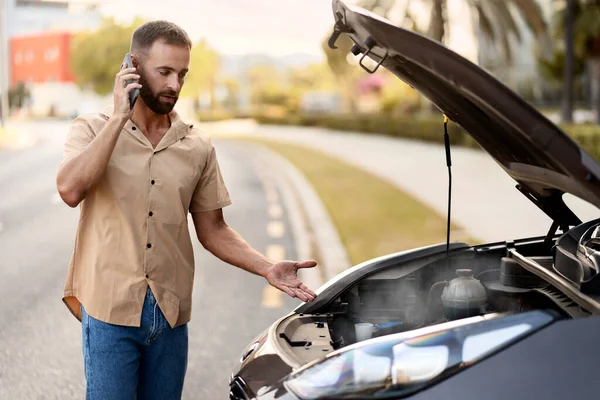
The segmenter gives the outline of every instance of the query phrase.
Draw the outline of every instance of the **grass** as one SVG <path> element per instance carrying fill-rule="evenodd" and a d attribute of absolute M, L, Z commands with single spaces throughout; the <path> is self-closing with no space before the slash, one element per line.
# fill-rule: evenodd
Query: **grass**
<path fill-rule="evenodd" d="M 375 257 L 412 248 L 446 241 L 446 218 L 396 187 L 373 175 L 336 158 L 303 146 L 265 140 L 243 138 L 253 142 L 257 142 L 282 155 L 295 165 L 312 183 L 322 200 L 339 232 L 342 241 L 353 265 Z M 462 233 L 459 226 L 452 225 L 451 240 L 464 241 L 475 244 L 476 240 Z"/>

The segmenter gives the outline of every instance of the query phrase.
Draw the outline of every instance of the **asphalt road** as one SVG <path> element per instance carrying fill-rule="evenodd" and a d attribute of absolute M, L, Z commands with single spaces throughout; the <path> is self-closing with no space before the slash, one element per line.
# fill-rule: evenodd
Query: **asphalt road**
<path fill-rule="evenodd" d="M 55 187 L 55 173 L 61 157 L 62 145 L 67 125 L 56 121 L 21 124 L 20 129 L 39 138 L 33 147 L 0 151 L 0 327 L 0 399 L 84 399 L 85 385 L 82 360 L 80 323 L 69 313 L 61 301 L 62 288 L 73 243 L 79 210 L 67 207 L 58 198 Z M 297 305 L 297 301 L 270 289 L 263 279 L 225 264 L 204 250 L 195 239 L 196 271 L 192 321 L 189 326 L 190 340 L 189 362 L 184 392 L 184 399 L 227 399 L 231 368 L 246 344 L 264 328 Z M 221 166 L 234 204 L 225 209 L 226 220 L 257 249 L 273 257 L 296 258 L 284 206 L 279 203 L 278 188 L 262 174 L 252 151 L 234 142 L 216 140 Z"/>

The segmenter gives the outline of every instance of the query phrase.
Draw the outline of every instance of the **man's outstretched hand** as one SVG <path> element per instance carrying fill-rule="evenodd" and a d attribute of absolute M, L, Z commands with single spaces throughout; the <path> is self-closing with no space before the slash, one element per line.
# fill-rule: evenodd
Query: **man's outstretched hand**
<path fill-rule="evenodd" d="M 293 298 L 297 298 L 305 302 L 313 301 L 316 297 L 315 293 L 302 283 L 297 274 L 298 269 L 303 268 L 313 268 L 318 264 L 314 261 L 305 261 L 301 262 L 295 261 L 280 261 L 268 269 L 265 275 L 265 277 L 272 286 L 286 293 Z"/>

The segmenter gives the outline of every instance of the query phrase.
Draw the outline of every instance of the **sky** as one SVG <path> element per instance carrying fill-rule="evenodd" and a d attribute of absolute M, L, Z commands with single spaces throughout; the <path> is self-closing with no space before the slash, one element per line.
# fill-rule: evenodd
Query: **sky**
<path fill-rule="evenodd" d="M 313 55 L 321 55 L 320 43 L 330 31 L 333 21 L 331 2 L 327 0 L 140 0 L 123 1 L 102 0 L 100 10 L 105 15 L 113 16 L 120 22 L 127 23 L 136 15 L 150 19 L 166 19 L 176 23 L 186 30 L 194 41 L 204 38 L 222 53 L 231 54 L 261 53 L 278 56 L 294 53 L 307 53 Z"/>
<path fill-rule="evenodd" d="M 222 54 L 233 55 L 237 54 L 260 53 L 277 57 L 297 53 L 303 53 L 324 58 L 321 46 L 322 40 L 330 34 L 334 20 L 332 11 L 331 0 L 71 0 L 72 3 L 94 2 L 100 4 L 99 10 L 104 15 L 114 17 L 118 22 L 127 24 L 136 16 L 151 19 L 166 19 L 176 23 L 186 30 L 194 42 L 205 37 L 209 44 Z M 451 23 L 449 47 L 475 62 L 476 52 L 468 9 L 465 0 L 448 0 Z M 423 2 L 411 1 L 411 9 L 422 27 L 427 27 L 429 10 L 422 6 Z M 403 15 L 407 0 L 397 0 L 397 11 Z M 357 0 L 346 0 L 350 5 Z"/>

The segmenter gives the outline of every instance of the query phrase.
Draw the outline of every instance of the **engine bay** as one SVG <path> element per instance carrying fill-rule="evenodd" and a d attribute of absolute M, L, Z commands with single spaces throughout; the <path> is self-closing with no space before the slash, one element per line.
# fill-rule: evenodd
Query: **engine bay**
<path fill-rule="evenodd" d="M 386 268 L 366 276 L 352 284 L 317 313 L 296 314 L 284 321 L 277 329 L 278 337 L 300 362 L 308 362 L 327 353 L 364 340 L 412 330 L 464 318 L 502 313 L 517 313 L 539 309 L 552 310 L 567 318 L 578 318 L 600 313 L 600 278 L 592 257 L 582 249 L 582 240 L 590 241 L 590 230 L 600 233 L 600 224 L 596 223 L 583 224 L 552 240 L 536 239 L 472 247 L 431 258 L 419 259 Z"/>

